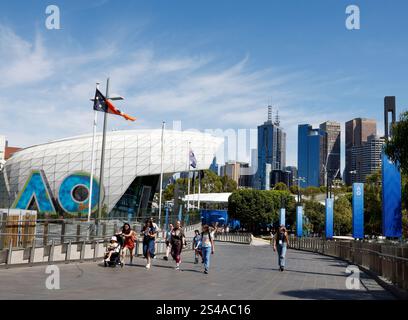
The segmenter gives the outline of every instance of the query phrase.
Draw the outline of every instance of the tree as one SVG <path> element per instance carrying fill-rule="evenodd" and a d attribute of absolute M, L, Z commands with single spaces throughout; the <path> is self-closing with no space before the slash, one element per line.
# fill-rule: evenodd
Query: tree
<path fill-rule="evenodd" d="M 258 224 L 278 222 L 279 212 L 282 203 L 284 203 L 287 210 L 287 222 L 289 223 L 293 222 L 295 203 L 293 196 L 288 191 L 268 190 L 269 191 L 263 190 L 243 189 L 245 190 L 237 190 L 233 192 L 228 201 L 228 211 L 230 218 L 240 220 L 241 224 L 247 229 L 252 232 L 256 232 Z"/>
<path fill-rule="evenodd" d="M 225 175 L 221 177 L 222 188 L 221 192 L 232 192 L 237 189 L 237 182 L 234 180 L 230 178 L 226 175 Z"/>
<path fill-rule="evenodd" d="M 392 134 L 391 139 L 386 142 L 385 149 L 385 153 L 389 156 L 391 160 L 399 164 L 403 173 L 408 174 L 408 120 L 408 111 L 404 111 L 400 116 L 400 121 L 396 123 L 392 126 Z"/>
<path fill-rule="evenodd" d="M 273 189 L 276 190 L 287 191 L 289 190 L 288 186 L 284 183 L 282 182 L 280 182 L 276 184 L 275 185 Z"/>
<path fill-rule="evenodd" d="M 304 201 L 304 208 L 305 216 L 308 218 L 310 226 L 311 232 L 316 233 L 322 234 L 325 224 L 325 206 L 315 201 L 306 201 L 308 200 Z"/>
<path fill-rule="evenodd" d="M 352 227 L 352 210 L 351 203 L 347 196 L 341 196 L 335 200 L 334 207 L 334 231 L 336 235 L 345 235 L 351 233 Z"/>
<path fill-rule="evenodd" d="M 364 191 L 364 210 L 365 232 L 371 235 L 380 235 L 382 232 L 382 202 L 381 171 L 378 171 L 366 177 L 366 181 Z"/>

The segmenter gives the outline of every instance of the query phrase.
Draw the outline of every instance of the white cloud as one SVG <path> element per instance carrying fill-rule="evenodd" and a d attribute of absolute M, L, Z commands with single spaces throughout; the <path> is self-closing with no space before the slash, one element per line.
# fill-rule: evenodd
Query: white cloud
<path fill-rule="evenodd" d="M 210 54 L 191 54 L 186 47 L 181 51 L 161 53 L 160 48 L 150 47 L 142 48 L 122 47 L 123 43 L 111 42 L 102 49 L 96 44 L 89 44 L 89 48 L 80 48 L 73 46 L 72 50 L 47 47 L 38 33 L 32 42 L 17 35 L 10 29 L 0 25 L 0 61 L 5 61 L 1 66 L 0 88 L 8 87 L 0 99 L 0 126 L 3 134 L 7 135 L 12 144 L 25 146 L 67 136 L 91 132 L 92 108 L 90 99 L 94 93 L 95 81 L 103 81 L 109 75 L 111 79 L 111 91 L 125 96 L 126 101 L 117 103 L 120 109 L 139 118 L 135 124 L 112 116 L 109 125 L 111 129 L 160 127 L 161 121 L 181 120 L 184 129 L 195 127 L 201 129 L 255 128 L 265 120 L 267 100 L 272 99 L 273 105 L 280 108 L 281 122 L 288 135 L 287 159 L 289 164 L 296 164 L 297 134 L 297 123 L 304 122 L 319 123 L 329 119 L 337 120 L 346 118 L 342 109 L 336 113 L 324 114 L 331 99 L 325 92 L 325 86 L 341 85 L 347 79 L 338 75 L 336 83 L 308 72 L 280 68 L 254 69 L 251 65 L 249 54 L 240 61 L 225 63 L 225 57 L 216 57 Z"/>

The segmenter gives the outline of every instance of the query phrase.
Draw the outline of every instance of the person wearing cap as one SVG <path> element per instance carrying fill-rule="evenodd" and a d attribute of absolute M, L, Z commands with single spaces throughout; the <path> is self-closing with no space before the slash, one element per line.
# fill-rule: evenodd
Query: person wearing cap
<path fill-rule="evenodd" d="M 110 261 L 111 255 L 116 252 L 117 253 L 121 252 L 120 251 L 120 247 L 116 236 L 112 236 L 111 239 L 110 243 L 107 247 L 107 251 L 105 255 L 105 261 Z"/>
<path fill-rule="evenodd" d="M 273 243 L 273 250 L 278 252 L 278 262 L 280 271 L 284 271 L 285 265 L 285 258 L 287 249 L 288 239 L 288 234 L 286 229 L 284 225 L 281 225 L 278 232 L 275 235 L 275 237 Z"/>

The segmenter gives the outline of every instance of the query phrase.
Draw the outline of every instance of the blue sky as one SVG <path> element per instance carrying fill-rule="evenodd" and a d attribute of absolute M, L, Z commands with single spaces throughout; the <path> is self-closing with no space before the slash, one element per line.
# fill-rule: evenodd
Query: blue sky
<path fill-rule="evenodd" d="M 18 1 L 0 3 L 0 128 L 11 144 L 25 146 L 91 131 L 92 113 L 89 98 L 93 95 L 95 82 L 111 76 L 111 90 L 127 98 L 116 106 L 139 118 L 136 123 L 128 123 L 117 117 L 109 120 L 109 129 L 159 128 L 163 119 L 167 122 L 180 121 L 183 129 L 252 129 L 265 120 L 268 101 L 279 110 L 282 125 L 287 132 L 287 165 L 296 165 L 297 151 L 297 124 L 304 123 L 318 124 L 327 120 L 340 121 L 344 130 L 344 122 L 355 117 L 377 118 L 379 133 L 383 132 L 383 96 L 396 95 L 398 111 L 408 108 L 408 54 L 408 2 L 379 0 L 355 1 L 332 0 L 240 1 L 211 0 L 189 1 L 117 1 L 101 0 L 81 1 Z M 352 31 L 345 29 L 345 8 L 351 4 L 359 5 L 361 12 L 361 29 Z M 59 5 L 61 17 L 61 30 L 45 29 L 45 8 L 50 4 Z M 237 154 L 238 160 L 249 160 L 249 150 Z M 231 159 L 236 155 L 232 152 L 227 157 Z"/>

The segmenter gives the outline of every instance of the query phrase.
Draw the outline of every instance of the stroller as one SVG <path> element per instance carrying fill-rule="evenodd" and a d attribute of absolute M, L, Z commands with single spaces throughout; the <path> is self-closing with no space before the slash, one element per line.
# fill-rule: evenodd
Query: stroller
<path fill-rule="evenodd" d="M 123 248 L 124 241 L 122 236 L 118 234 L 114 235 L 116 236 L 112 236 L 110 245 L 108 245 L 107 250 L 104 257 L 104 266 L 107 267 L 107 266 L 116 267 L 116 265 L 120 265 L 122 268 L 124 264 L 121 260 L 121 255 Z M 114 247 L 109 250 L 109 246 L 113 246 L 114 242 L 117 242 L 117 246 Z M 108 258 L 110 251 L 113 251 L 109 259 L 110 260 L 105 260 Z M 111 242 L 114 241 L 113 243 Z"/>

